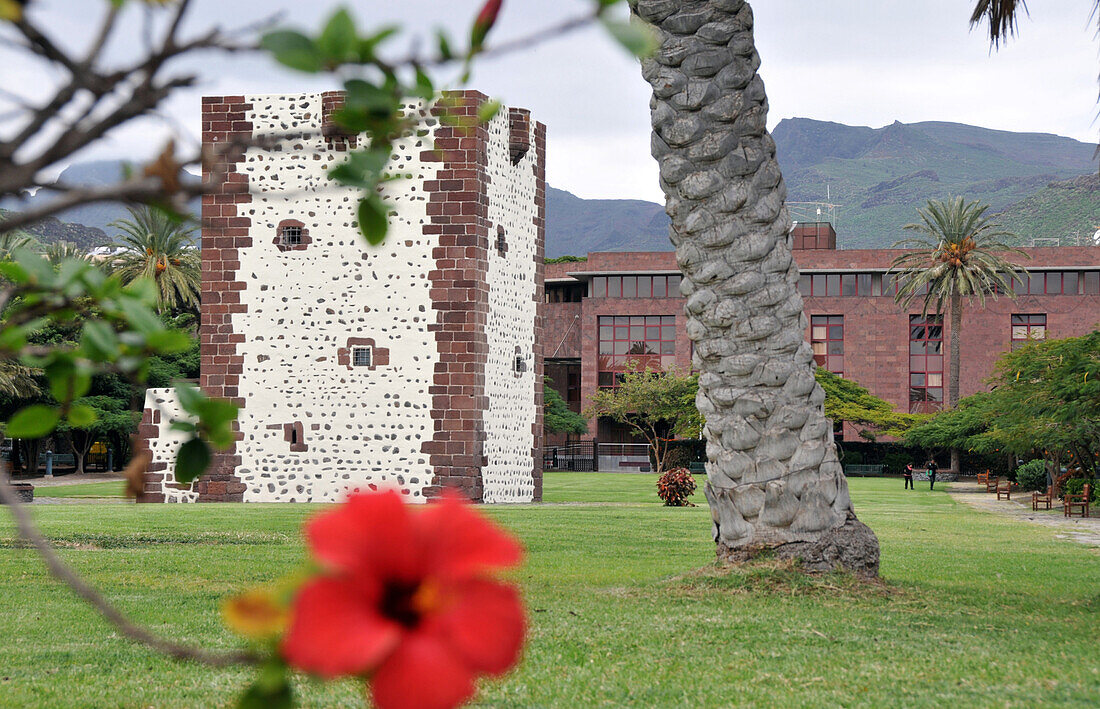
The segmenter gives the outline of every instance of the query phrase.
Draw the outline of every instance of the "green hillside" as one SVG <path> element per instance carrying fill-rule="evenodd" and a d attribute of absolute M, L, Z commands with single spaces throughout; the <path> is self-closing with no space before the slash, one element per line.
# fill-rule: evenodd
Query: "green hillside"
<path fill-rule="evenodd" d="M 902 226 L 915 220 L 915 210 L 929 199 L 958 194 L 990 204 L 994 211 L 1002 211 L 1043 189 L 1050 183 L 1096 172 L 1095 146 L 1055 135 L 1004 132 L 958 124 L 935 122 L 893 125 L 875 129 L 798 118 L 781 121 L 773 133 L 791 202 L 830 201 L 838 205 L 838 236 L 842 248 L 888 247 L 903 236 Z M 1040 211 L 1059 208 L 1058 200 L 1044 199 L 1034 207 Z M 1039 222 L 1051 221 L 1040 214 Z"/>
<path fill-rule="evenodd" d="M 1051 183 L 1024 199 L 1008 207 L 998 218 L 998 222 L 1007 230 L 1017 235 L 1016 243 L 1027 246 L 1032 244 L 1034 239 L 1056 239 L 1062 244 L 1069 245 L 1086 244 L 1100 227 L 1100 175 L 1094 174 L 1065 181 Z"/>

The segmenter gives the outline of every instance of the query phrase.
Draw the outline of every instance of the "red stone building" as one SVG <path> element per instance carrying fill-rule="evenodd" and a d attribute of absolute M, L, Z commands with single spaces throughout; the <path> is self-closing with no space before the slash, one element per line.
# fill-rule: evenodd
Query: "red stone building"
<path fill-rule="evenodd" d="M 903 411 L 936 410 L 946 396 L 948 325 L 942 318 L 921 319 L 919 303 L 905 309 L 894 303 L 894 283 L 887 271 L 898 252 L 891 250 L 836 250 L 836 235 L 829 224 L 801 224 L 793 231 L 792 247 L 801 272 L 799 288 L 806 301 L 807 335 L 822 366 L 853 379 Z M 673 252 L 592 252 L 585 262 L 549 264 L 546 271 L 547 324 L 543 344 L 547 373 L 574 410 L 583 410 L 598 387 L 614 385 L 615 374 L 639 359 L 651 366 L 690 368 L 692 344 L 685 332 L 684 300 L 679 294 L 680 275 Z M 1084 334 L 1100 325 L 1100 247 L 1057 247 L 1027 249 L 1029 258 L 1020 259 L 1031 275 L 1027 283 L 1015 283 L 1016 298 L 987 299 L 983 308 L 975 299 L 967 303 L 963 318 L 961 397 L 981 391 L 999 354 L 1030 338 L 1060 338 Z M 592 421 L 589 432 L 602 442 L 628 440 L 629 433 L 605 421 Z"/>

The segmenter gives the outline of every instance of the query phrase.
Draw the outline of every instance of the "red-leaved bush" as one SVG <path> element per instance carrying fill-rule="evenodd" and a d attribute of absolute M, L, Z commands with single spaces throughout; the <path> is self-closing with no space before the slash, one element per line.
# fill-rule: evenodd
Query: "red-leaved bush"
<path fill-rule="evenodd" d="M 666 506 L 695 506 L 688 501 L 688 497 L 696 491 L 696 483 L 689 470 L 681 467 L 671 469 L 662 474 L 657 482 L 658 495 L 664 501 Z"/>

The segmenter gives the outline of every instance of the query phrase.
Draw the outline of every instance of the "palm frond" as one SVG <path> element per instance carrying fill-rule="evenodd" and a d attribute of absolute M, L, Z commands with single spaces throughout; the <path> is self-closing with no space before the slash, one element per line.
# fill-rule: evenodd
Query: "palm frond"
<path fill-rule="evenodd" d="M 186 225 L 160 210 L 147 207 L 129 208 L 131 218 L 118 220 L 110 225 L 121 232 L 111 246 L 120 250 L 112 264 L 112 271 L 128 283 L 142 277 L 156 283 L 162 310 L 181 308 L 198 309 L 201 280 L 201 260 L 196 246 L 195 227 Z"/>

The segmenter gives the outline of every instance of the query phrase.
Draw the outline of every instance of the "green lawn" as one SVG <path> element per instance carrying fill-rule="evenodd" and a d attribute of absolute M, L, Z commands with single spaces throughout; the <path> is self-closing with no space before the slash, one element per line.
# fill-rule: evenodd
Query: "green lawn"
<path fill-rule="evenodd" d="M 767 565 L 732 574 L 715 574 L 707 508 L 663 508 L 654 497 L 654 476 L 549 473 L 545 483 L 547 501 L 575 503 L 485 508 L 488 513 L 518 534 L 528 546 L 528 563 L 516 574 L 525 590 L 532 625 L 524 662 L 511 676 L 484 686 L 480 701 L 485 706 L 571 707 L 666 706 L 1096 706 L 1100 691 L 1100 556 L 1093 550 L 1056 538 L 1051 530 L 985 514 L 957 505 L 943 492 L 903 491 L 897 480 L 858 479 L 851 482 L 858 513 L 881 537 L 884 584 L 863 586 L 840 574 L 810 580 Z M 315 505 L 78 505 L 36 507 L 35 516 L 71 562 L 123 608 L 166 635 L 229 648 L 235 641 L 220 625 L 215 606 L 225 594 L 292 569 L 304 556 L 296 530 Z M 170 664 L 123 640 L 49 577 L 32 551 L 16 548 L 7 520 L 0 527 L 0 590 L 7 602 L 0 628 L 0 705 L 16 707 L 226 707 L 247 673 Z M 357 706 L 362 696 L 351 681 L 327 686 L 305 681 L 301 686 L 303 706 Z"/>
<path fill-rule="evenodd" d="M 69 485 L 41 486 L 35 486 L 35 497 L 62 497 L 91 498 L 124 497 L 125 483 L 119 480 L 113 481 L 86 483 L 77 483 Z"/>

